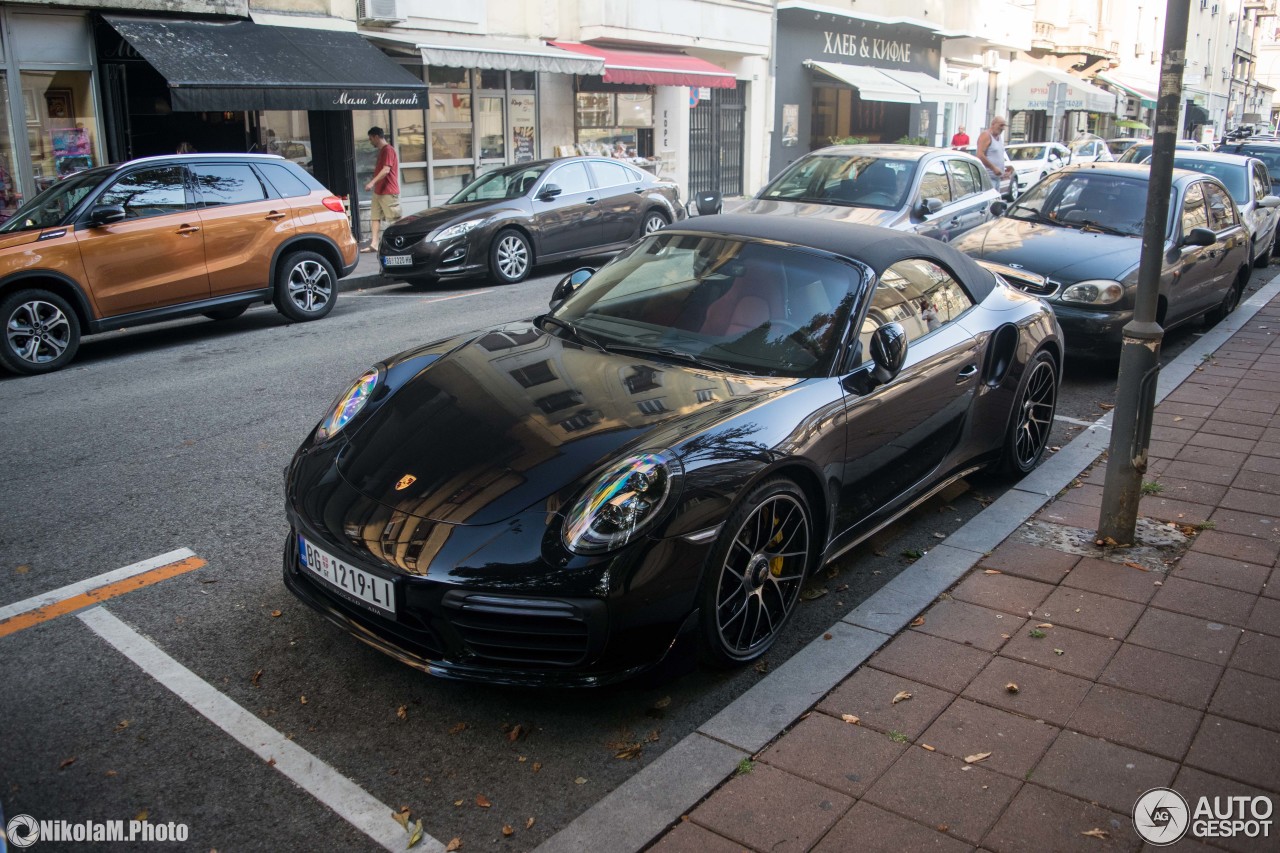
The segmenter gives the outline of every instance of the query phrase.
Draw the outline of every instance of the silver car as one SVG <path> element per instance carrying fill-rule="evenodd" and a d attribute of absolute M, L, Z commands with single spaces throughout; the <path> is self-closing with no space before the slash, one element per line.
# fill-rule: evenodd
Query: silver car
<path fill-rule="evenodd" d="M 986 170 L 977 159 L 960 151 L 909 145 L 871 144 L 834 146 L 817 150 L 797 159 L 736 213 L 782 216 L 810 216 L 886 227 L 947 241 L 998 216 L 1006 209 Z"/>
<path fill-rule="evenodd" d="M 1176 150 L 1174 156 L 1175 166 L 1213 176 L 1222 182 L 1238 206 L 1242 220 L 1250 235 L 1251 245 L 1250 254 L 1256 267 L 1265 267 L 1269 263 L 1277 240 L 1277 221 L 1280 216 L 1280 198 L 1273 194 L 1273 189 L 1266 165 L 1259 159 L 1242 155 Z"/>

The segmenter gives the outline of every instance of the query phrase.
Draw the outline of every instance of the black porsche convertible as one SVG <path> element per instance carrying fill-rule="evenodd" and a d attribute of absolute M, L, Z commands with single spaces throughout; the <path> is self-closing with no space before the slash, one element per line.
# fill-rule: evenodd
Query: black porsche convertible
<path fill-rule="evenodd" d="M 284 582 L 298 597 L 361 640 L 429 674 L 512 684 L 593 685 L 617 681 L 656 665 L 689 631 L 710 663 L 732 666 L 754 661 L 772 646 L 796 606 L 805 577 L 953 481 L 986 465 L 1021 475 L 1039 464 L 1052 424 L 1062 361 L 1061 331 L 1048 308 L 941 242 L 883 229 L 824 221 L 729 215 L 701 218 L 650 234 L 597 271 L 579 270 L 559 283 L 547 314 L 424 345 L 375 365 L 342 394 L 301 446 L 286 474 L 289 535 L 284 550 Z"/>

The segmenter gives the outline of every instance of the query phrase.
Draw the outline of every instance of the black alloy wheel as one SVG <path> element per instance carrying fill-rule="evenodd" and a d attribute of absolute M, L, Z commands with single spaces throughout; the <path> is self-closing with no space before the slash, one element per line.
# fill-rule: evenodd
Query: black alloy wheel
<path fill-rule="evenodd" d="M 1238 275 L 1229 289 L 1225 292 L 1221 303 L 1205 315 L 1207 321 L 1210 325 L 1218 323 L 1234 312 L 1240 301 L 1241 295 L 1248 279 L 1248 267 Z"/>
<path fill-rule="evenodd" d="M 1019 476 L 1024 475 L 1034 469 L 1044 454 L 1052 429 L 1057 397 L 1058 373 L 1055 361 L 1048 352 L 1041 350 L 1034 355 L 1023 374 L 1012 415 L 1001 467 L 1004 473 Z"/>
<path fill-rule="evenodd" d="M 80 344 L 80 324 L 75 312 L 63 298 L 49 291 L 31 289 L 15 292 L 0 302 L 0 319 L 4 324 L 4 338 L 0 345 L 0 364 L 14 373 L 30 375 L 48 373 L 62 368 L 74 358 Z"/>
<path fill-rule="evenodd" d="M 701 643 L 704 656 L 713 665 L 732 668 L 761 658 L 773 644 L 795 608 L 813 555 L 813 527 L 807 498 L 791 480 L 780 478 L 767 481 L 754 489 L 726 521 L 709 559 L 701 593 Z"/>

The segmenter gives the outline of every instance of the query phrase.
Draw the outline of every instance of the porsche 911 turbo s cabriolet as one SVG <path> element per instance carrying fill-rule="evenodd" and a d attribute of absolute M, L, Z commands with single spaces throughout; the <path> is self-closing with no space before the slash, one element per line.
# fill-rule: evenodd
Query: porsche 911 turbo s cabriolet
<path fill-rule="evenodd" d="M 288 536 L 284 551 L 284 582 L 298 597 L 360 640 L 421 670 L 443 676 L 511 684 L 594 685 L 617 681 L 653 667 L 687 635 L 710 663 L 734 667 L 760 658 L 785 628 L 806 576 L 955 480 L 985 465 L 1021 475 L 1040 462 L 1052 423 L 1062 360 L 1061 332 L 1046 306 L 941 242 L 889 230 L 818 220 L 726 215 L 699 218 L 649 235 L 597 271 L 578 270 L 555 288 L 549 313 L 424 345 L 376 364 L 341 395 L 299 449 L 286 473 Z"/>

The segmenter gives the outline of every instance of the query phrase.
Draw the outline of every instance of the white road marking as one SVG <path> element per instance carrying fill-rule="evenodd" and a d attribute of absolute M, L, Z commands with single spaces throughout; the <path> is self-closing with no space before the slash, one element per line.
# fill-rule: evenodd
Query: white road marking
<path fill-rule="evenodd" d="M 1102 426 L 1095 422 L 1080 420 L 1061 415 L 1055 415 L 1053 419 L 1081 427 L 1108 429 L 1109 427 Z"/>
<path fill-rule="evenodd" d="M 413 298 L 429 303 L 439 302 L 481 295 L 492 292 L 491 288 L 484 290 L 430 298 L 420 294 L 394 294 L 346 293 L 342 294 L 342 298 L 375 298 L 379 299 L 392 298 Z"/>
<path fill-rule="evenodd" d="M 0 608 L 0 622 L 21 614 L 57 603 L 64 600 L 181 560 L 196 556 L 194 552 L 187 548 L 181 548 L 170 552 L 89 578 Z"/>
<path fill-rule="evenodd" d="M 332 767 L 285 737 L 181 664 L 103 607 L 96 607 L 78 614 L 80 620 L 144 671 L 229 735 L 264 761 L 274 761 L 274 768 L 385 849 L 392 851 L 404 851 L 410 835 L 392 818 L 392 810 Z M 443 853 L 445 845 L 425 834 L 415 849 L 430 853 Z"/>

